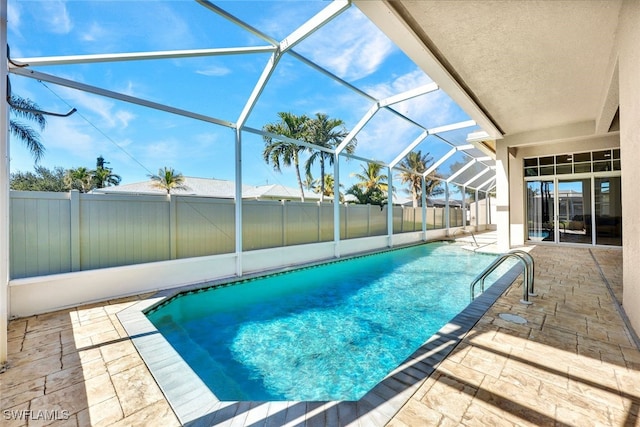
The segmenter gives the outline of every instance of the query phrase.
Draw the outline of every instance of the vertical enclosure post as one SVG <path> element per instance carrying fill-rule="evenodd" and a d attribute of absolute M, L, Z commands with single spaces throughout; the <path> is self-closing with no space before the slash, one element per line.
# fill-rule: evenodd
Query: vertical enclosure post
<path fill-rule="evenodd" d="M 341 223 L 340 212 L 339 184 L 339 155 L 336 153 L 334 153 L 334 198 L 333 202 L 334 216 L 334 257 L 339 258 L 340 256 L 340 227 Z"/>
<path fill-rule="evenodd" d="M 445 222 L 446 234 L 449 235 L 450 233 L 450 216 L 449 195 L 449 186 L 448 182 L 445 182 Z"/>
<path fill-rule="evenodd" d="M 7 103 L 4 98 L 7 94 L 7 78 L 8 74 L 7 63 L 7 0 L 0 0 L 0 49 L 1 53 L 0 58 L 0 90 L 2 97 L 0 104 L 0 372 L 4 371 L 7 360 L 8 336 L 9 296 L 9 188 L 9 163 L 10 159 L 9 128 L 9 113 Z"/>
<path fill-rule="evenodd" d="M 393 183 L 392 172 L 392 167 L 387 167 L 388 184 L 387 205 L 387 225 L 388 243 L 388 247 L 393 247 L 393 188 L 392 181 Z"/>
<path fill-rule="evenodd" d="M 427 240 L 427 226 L 426 228 L 427 221 L 426 217 L 427 213 L 427 209 L 426 186 L 426 179 L 424 175 L 421 175 L 421 197 L 422 219 L 422 233 L 423 235 L 422 240 L 425 241 Z"/>
<path fill-rule="evenodd" d="M 460 188 L 462 189 L 461 196 L 461 203 L 462 219 L 462 223 L 463 229 L 467 230 L 466 229 L 467 223 L 466 217 L 467 213 L 466 196 L 466 188 L 464 185 Z"/>
<path fill-rule="evenodd" d="M 236 276 L 242 276 L 243 269 L 242 265 L 243 237 L 242 214 L 242 161 L 241 138 L 241 129 L 237 128 L 235 131 L 235 243 L 236 265 Z"/>

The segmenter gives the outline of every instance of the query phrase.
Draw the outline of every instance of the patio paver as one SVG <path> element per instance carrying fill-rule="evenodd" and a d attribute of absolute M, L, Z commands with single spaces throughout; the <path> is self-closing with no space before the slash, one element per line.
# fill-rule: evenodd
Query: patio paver
<path fill-rule="evenodd" d="M 616 307 L 601 272 L 617 297 L 621 298 L 621 251 L 616 249 L 551 247 L 535 247 L 531 252 L 536 261 L 536 289 L 539 295 L 530 306 L 520 305 L 521 285 L 518 281 L 494 304 L 454 350 L 416 390 L 390 421 L 388 426 L 459 425 L 597 425 L 610 426 L 637 425 L 640 405 L 640 353 Z M 178 420 L 117 318 L 117 313 L 151 296 L 143 295 L 10 321 L 9 327 L 9 369 L 0 376 L 0 403 L 4 426 L 65 425 L 82 426 L 180 425 Z M 270 403 L 260 406 L 267 419 L 254 419 L 255 410 L 245 417 L 245 425 L 298 423 L 336 425 L 345 417 L 354 424 L 373 425 L 387 417 L 377 411 L 378 402 L 374 399 L 368 402 L 372 410 L 366 414 L 349 413 L 350 406 L 306 405 L 307 416 L 302 405 Z M 501 319 L 502 313 L 517 314 L 528 321 L 525 325 Z M 225 418 L 224 423 L 238 422 L 238 418 Z"/>

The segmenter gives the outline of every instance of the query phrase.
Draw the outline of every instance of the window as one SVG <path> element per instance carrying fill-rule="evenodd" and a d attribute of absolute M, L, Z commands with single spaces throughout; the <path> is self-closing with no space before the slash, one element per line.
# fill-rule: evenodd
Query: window
<path fill-rule="evenodd" d="M 589 152 L 573 153 L 524 159 L 524 176 L 527 177 L 557 175 L 580 173 L 602 172 L 616 170 L 621 170 L 619 149 L 608 149 Z"/>

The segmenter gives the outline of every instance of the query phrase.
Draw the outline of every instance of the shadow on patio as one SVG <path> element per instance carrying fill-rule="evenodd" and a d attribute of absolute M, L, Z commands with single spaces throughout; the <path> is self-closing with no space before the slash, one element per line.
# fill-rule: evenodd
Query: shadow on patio
<path fill-rule="evenodd" d="M 2 411 L 3 426 L 61 425 L 140 425 L 156 422 L 165 425 L 178 425 L 178 422 L 114 314 L 136 302 L 139 298 L 129 298 L 70 309 L 11 321 L 9 325 L 9 369 L 0 376 L 0 407 Z"/>
<path fill-rule="evenodd" d="M 403 426 L 442 425 L 637 425 L 640 402 L 640 354 L 615 305 L 606 283 L 620 296 L 621 254 L 620 250 L 539 247 L 531 251 L 536 261 L 536 289 L 539 294 L 530 307 L 519 304 L 521 285 L 519 281 L 508 289 L 474 326 L 471 314 L 461 314 L 386 379 L 358 402 L 243 402 L 226 404 L 217 412 L 193 421 L 189 425 L 236 424 L 250 426 L 284 425 L 333 426 L 350 424 Z M 3 415 L 8 425 L 27 425 L 26 420 L 7 419 L 8 411 L 55 411 L 63 417 L 68 410 L 69 419 L 57 421 L 54 425 L 174 425 L 179 423 L 114 314 L 139 301 L 134 298 L 15 320 L 10 323 L 11 368 L 0 376 Z M 513 323 L 500 317 L 502 313 L 514 314 L 526 319 L 526 324 Z"/>

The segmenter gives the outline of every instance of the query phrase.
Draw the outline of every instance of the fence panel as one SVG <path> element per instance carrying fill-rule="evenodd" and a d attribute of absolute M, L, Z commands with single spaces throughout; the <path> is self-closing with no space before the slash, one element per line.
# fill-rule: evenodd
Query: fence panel
<path fill-rule="evenodd" d="M 386 235 L 388 231 L 387 228 L 387 209 L 376 205 L 372 205 L 370 211 L 370 236 Z"/>
<path fill-rule="evenodd" d="M 18 278 L 182 258 L 235 252 L 235 205 L 233 200 L 216 199 L 194 196 L 144 196 L 134 195 L 22 192 L 12 191 L 10 212 L 11 278 Z M 334 207 L 332 203 L 309 203 L 247 200 L 243 202 L 243 250 L 251 250 L 301 244 L 332 241 L 334 237 Z M 342 240 L 387 234 L 387 206 L 341 205 L 340 233 Z M 393 207 L 393 233 L 420 231 L 422 215 L 421 208 Z M 444 228 L 444 208 L 427 208 L 427 229 Z M 464 210 L 450 209 L 451 226 L 462 226 Z"/>
<path fill-rule="evenodd" d="M 10 238 L 11 251 L 10 260 L 11 278 L 19 278 L 67 272 L 71 271 L 71 261 L 70 202 L 68 193 L 27 192 L 11 191 L 10 220 L 11 227 Z"/>
<path fill-rule="evenodd" d="M 370 235 L 369 227 L 370 219 L 370 213 L 371 209 L 370 205 L 361 205 L 349 204 L 345 206 L 344 212 L 345 228 L 346 226 L 345 235 L 346 239 L 365 237 Z"/>
<path fill-rule="evenodd" d="M 170 259 L 169 201 L 165 196 L 123 196 L 92 194 L 80 194 L 80 237 L 81 269 L 84 270 L 165 260 Z"/>
<path fill-rule="evenodd" d="M 334 208 L 333 204 L 325 203 L 320 204 L 320 220 L 319 224 L 320 232 L 320 241 L 323 242 L 332 241 L 334 238 Z"/>
<path fill-rule="evenodd" d="M 252 201 L 243 201 L 243 250 L 251 250 L 284 246 L 284 222 L 283 208 L 281 202 L 277 201 Z"/>
<path fill-rule="evenodd" d="M 413 232 L 417 230 L 419 231 L 422 228 L 420 227 L 416 229 L 416 209 L 412 207 L 403 207 L 402 214 L 403 212 L 403 217 L 402 232 Z"/>
<path fill-rule="evenodd" d="M 285 202 L 283 206 L 285 218 L 285 245 L 292 245 L 319 242 L 319 206 L 316 204 L 297 202 Z"/>
<path fill-rule="evenodd" d="M 176 200 L 176 258 L 182 258 L 203 256 L 235 252 L 235 204 L 233 200 L 215 199 L 202 197 L 184 196 L 174 196 Z"/>
<path fill-rule="evenodd" d="M 436 229 L 440 229 L 445 228 L 445 221 L 444 208 L 434 208 L 435 212 L 434 213 L 434 228 Z"/>

